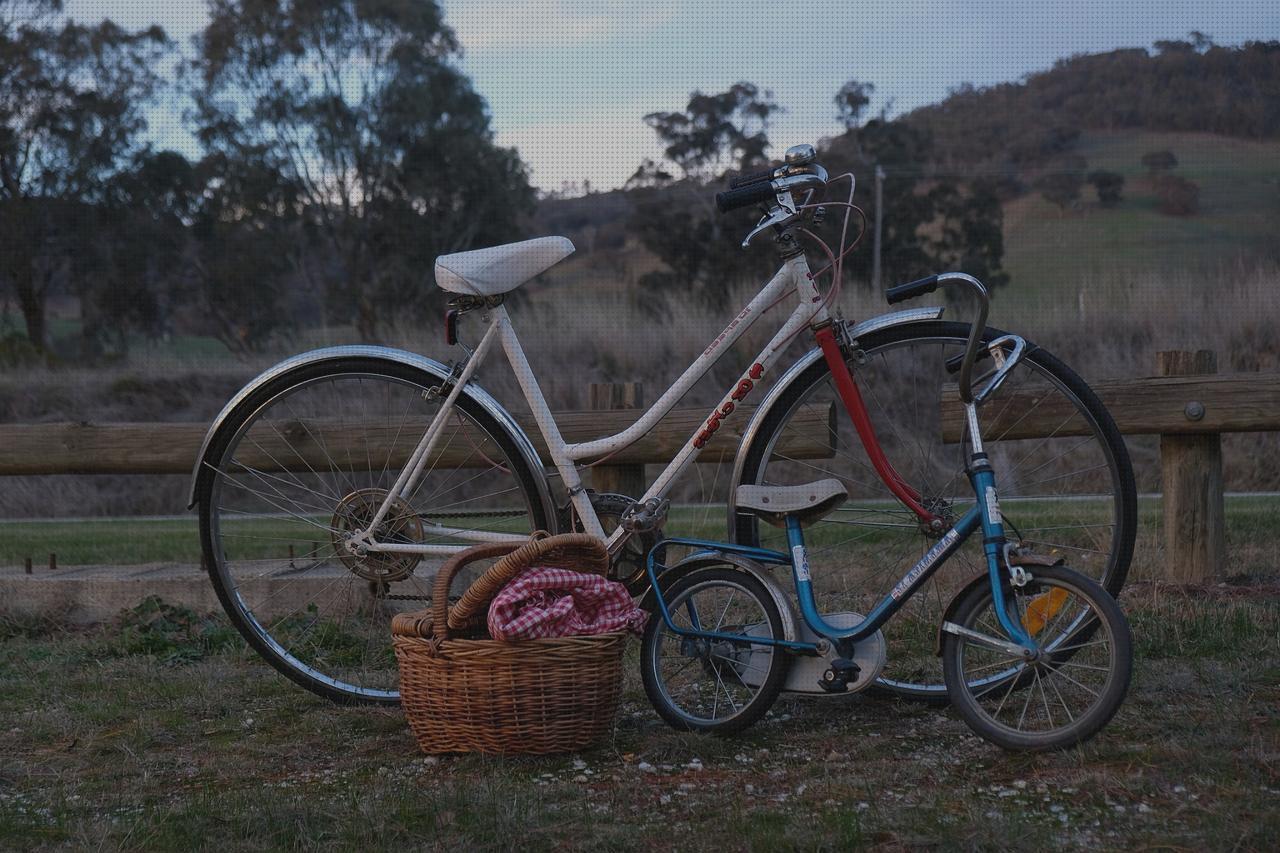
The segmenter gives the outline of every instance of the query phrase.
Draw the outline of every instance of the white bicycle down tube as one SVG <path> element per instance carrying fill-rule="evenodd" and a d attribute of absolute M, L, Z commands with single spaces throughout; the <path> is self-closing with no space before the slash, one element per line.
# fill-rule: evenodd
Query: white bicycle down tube
<path fill-rule="evenodd" d="M 748 368 L 739 381 L 722 400 L 708 420 L 731 415 L 745 394 L 743 388 L 748 393 L 773 367 L 789 342 L 807 325 L 827 319 L 828 315 L 815 286 L 807 274 L 807 262 L 802 254 L 791 260 L 796 263 L 796 285 L 800 303 L 784 324 Z M 674 482 L 701 452 L 705 442 L 698 439 L 705 434 L 708 440 L 715 431 L 709 424 L 686 444 L 643 495 L 640 502 L 663 497 Z"/>

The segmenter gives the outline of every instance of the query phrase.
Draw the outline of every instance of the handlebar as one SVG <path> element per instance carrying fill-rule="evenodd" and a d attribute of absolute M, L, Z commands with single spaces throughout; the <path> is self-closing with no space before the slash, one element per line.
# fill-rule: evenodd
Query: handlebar
<path fill-rule="evenodd" d="M 721 213 L 759 204 L 766 205 L 769 210 L 741 243 L 745 249 L 758 234 L 771 227 L 780 233 L 801 214 L 794 193 L 807 192 L 802 201 L 806 205 L 814 191 L 826 186 L 828 178 L 827 170 L 816 162 L 817 151 L 811 144 L 794 145 L 786 151 L 783 165 L 740 176 L 730 181 L 730 188 L 716 195 L 716 205 Z"/>
<path fill-rule="evenodd" d="M 815 163 L 799 167 L 783 167 L 776 170 L 771 174 L 777 175 L 781 172 L 787 172 L 780 176 L 743 184 L 717 194 L 716 200 L 717 207 L 722 213 L 770 200 L 779 195 L 800 191 L 816 189 L 825 186 L 828 178 L 827 171 L 820 165 Z M 746 177 L 758 177 L 761 173 L 755 175 Z"/>
<path fill-rule="evenodd" d="M 717 208 L 724 213 L 773 199 L 776 194 L 773 181 L 762 180 L 718 193 L 715 197 Z"/>
<path fill-rule="evenodd" d="M 939 279 L 938 274 L 926 278 L 890 288 L 886 292 L 886 299 L 889 305 L 934 292 L 937 288 Z"/>
<path fill-rule="evenodd" d="M 969 286 L 977 293 L 979 300 L 979 314 L 971 328 L 963 358 L 960 364 L 958 383 L 961 400 L 967 404 L 975 402 L 972 387 L 972 373 L 989 312 L 990 298 L 985 286 L 974 277 L 958 272 L 950 272 L 931 276 L 886 290 L 886 299 L 890 305 L 933 292 L 939 287 L 955 284 Z"/>
<path fill-rule="evenodd" d="M 744 186 L 773 178 L 778 167 L 770 167 L 764 170 L 752 173 L 741 175 L 731 180 L 729 184 L 730 189 L 735 189 Z"/>

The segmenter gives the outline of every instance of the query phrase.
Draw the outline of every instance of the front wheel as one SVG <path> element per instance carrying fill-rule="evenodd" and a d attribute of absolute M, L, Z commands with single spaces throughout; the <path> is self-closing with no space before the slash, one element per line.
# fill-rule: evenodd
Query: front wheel
<path fill-rule="evenodd" d="M 1031 552 L 1067 562 L 1117 596 L 1127 575 L 1136 532 L 1136 496 L 1131 465 L 1122 437 L 1096 396 L 1072 370 L 1042 348 L 1032 346 L 998 391 L 978 409 L 985 447 L 994 469 L 1008 539 Z M 894 497 L 872 469 L 824 360 L 817 360 L 795 378 L 770 407 L 744 449 L 739 484 L 795 485 L 834 476 L 846 484 L 849 500 L 806 531 L 815 588 L 821 612 L 870 612 L 937 541 L 938 531 L 923 530 L 916 516 Z M 970 326 L 963 323 L 932 321 L 900 325 L 862 336 L 845 356 L 886 457 L 903 480 L 920 494 L 924 505 L 951 525 L 973 506 L 974 498 L 965 470 L 966 443 L 961 440 L 958 395 L 946 362 L 964 351 Z M 936 629 L 944 609 L 970 578 L 987 570 L 980 537 L 974 536 L 922 585 L 885 629 L 889 663 L 876 685 L 902 697 L 941 701 L 947 697 L 936 650 Z M 738 542 L 788 551 L 784 532 L 760 525 L 752 513 L 734 514 L 729 534 Z M 813 424 L 829 422 L 824 458 L 815 458 Z M 988 328 L 986 342 L 1006 333 Z"/>
<path fill-rule="evenodd" d="M 392 704 L 400 700 L 389 622 L 396 613 L 430 607 L 434 573 L 446 557 L 480 541 L 520 541 L 550 525 L 533 472 L 506 427 L 468 394 L 460 395 L 414 489 L 393 499 L 376 536 L 382 543 L 419 547 L 422 551 L 352 553 L 343 540 L 371 523 L 426 429 L 440 410 L 441 398 L 429 391 L 440 379 L 421 369 L 388 359 L 355 356 L 312 363 L 279 374 L 241 401 L 214 435 L 203 461 L 196 492 L 204 560 L 221 604 L 248 643 L 281 673 L 312 692 L 336 701 Z"/>
<path fill-rule="evenodd" d="M 1065 567 L 1036 567 L 1025 587 L 1014 587 L 1006 582 L 1003 595 L 1006 613 L 1015 624 L 1021 624 L 1038 645 L 1040 656 L 1030 663 L 944 630 L 942 657 L 946 685 L 953 706 L 977 734 L 1008 750 L 1041 751 L 1072 747 L 1094 735 L 1113 717 L 1125 698 L 1133 668 L 1129 625 L 1115 600 L 1093 581 Z M 990 585 L 977 585 L 955 607 L 952 620 L 958 627 L 1003 639 Z"/>
<path fill-rule="evenodd" d="M 662 592 L 676 629 L 713 632 L 730 636 L 721 640 L 686 637 L 668 627 L 657 610 L 649 618 L 641 648 L 642 677 L 647 696 L 660 716 L 675 729 L 732 734 L 752 724 L 767 712 L 783 686 L 790 659 L 782 649 L 750 638 L 784 639 L 784 627 L 779 609 L 760 581 L 743 571 L 708 567 L 683 575 Z"/>

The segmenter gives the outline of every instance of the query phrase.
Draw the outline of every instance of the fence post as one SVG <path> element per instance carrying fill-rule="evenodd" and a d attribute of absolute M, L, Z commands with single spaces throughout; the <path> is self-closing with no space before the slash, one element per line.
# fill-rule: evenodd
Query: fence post
<path fill-rule="evenodd" d="M 610 492 L 638 498 L 643 494 L 645 486 L 645 469 L 643 464 L 611 465 L 605 464 L 592 467 L 591 483 L 594 489 L 600 493 Z M 636 382 L 621 383 L 591 383 L 589 387 L 589 409 L 596 410 L 640 409 L 644 408 L 642 383 Z"/>
<path fill-rule="evenodd" d="M 1166 579 L 1177 583 L 1200 584 L 1225 574 L 1225 530 L 1221 438 L 1217 433 L 1197 434 L 1162 434 L 1160 438 L 1163 497 L 1163 517 L 1166 552 Z M 1216 355 L 1213 351 L 1200 350 L 1193 353 L 1186 351 L 1162 351 L 1157 354 L 1158 373 L 1162 376 L 1179 376 L 1213 374 L 1217 372 Z M 1203 403 L 1188 399 L 1183 412 L 1189 421 L 1201 420 L 1205 413 Z"/>

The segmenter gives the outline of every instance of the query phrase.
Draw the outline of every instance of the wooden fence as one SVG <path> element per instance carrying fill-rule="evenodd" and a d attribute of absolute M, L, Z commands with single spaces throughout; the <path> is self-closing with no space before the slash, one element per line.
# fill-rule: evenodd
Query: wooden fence
<path fill-rule="evenodd" d="M 206 423 L 95 423 L 0 424 L 0 475 L 95 474 L 190 474 L 208 427 Z M 270 437 L 260 437 L 255 448 L 239 451 L 246 462 L 264 470 L 306 470 L 326 464 L 328 452 L 342 454 L 349 448 L 365 453 L 366 444 L 380 463 L 404 464 L 428 425 L 427 419 L 384 425 L 339 420 L 299 419 L 277 422 Z M 669 462 L 708 416 L 706 407 L 679 407 L 638 440 L 610 457 L 608 468 L 626 470 L 632 466 Z M 833 455 L 834 410 L 829 403 L 803 407 L 782 451 L 801 459 L 828 458 Z M 637 413 L 620 409 L 604 411 L 571 411 L 554 415 L 565 440 L 574 443 L 621 431 L 634 422 Z M 699 458 L 699 462 L 718 462 L 733 458 L 743 427 L 749 422 L 754 407 L 742 406 L 733 419 L 723 423 Z M 483 438 L 478 431 L 468 436 L 463 428 L 451 446 L 441 450 L 441 465 L 477 464 L 472 448 Z M 551 463 L 540 432 L 530 415 L 515 415 L 545 463 Z M 323 447 L 314 439 L 317 433 L 325 436 Z"/>
<path fill-rule="evenodd" d="M 1095 382 L 1091 386 L 1115 420 L 1122 435 L 1154 434 L 1160 436 L 1164 531 L 1166 547 L 1165 579 L 1182 583 L 1199 583 L 1226 575 L 1225 530 L 1221 434 L 1229 432 L 1267 432 L 1280 430 L 1280 373 L 1250 373 L 1218 375 L 1215 352 L 1204 350 L 1194 352 L 1170 351 L 1157 353 L 1157 375 L 1153 377 Z M 1054 402 L 1026 399 L 1018 402 L 1016 391 L 1004 422 L 983 418 L 984 431 L 1013 438 L 1080 435 L 1086 425 Z M 961 440 L 964 412 L 952 395 L 943 399 L 943 440 Z"/>
<path fill-rule="evenodd" d="M 1220 433 L 1280 430 L 1280 373 L 1216 374 L 1216 357 L 1211 351 L 1158 353 L 1157 376 L 1097 382 L 1092 386 L 1124 434 L 1160 434 L 1167 578 L 1193 584 L 1225 575 L 1225 524 Z M 207 427 L 200 423 L 54 423 L 33 425 L 0 425 L 0 475 L 190 473 Z M 644 464 L 668 462 L 706 417 L 706 408 L 677 408 L 645 436 L 593 470 L 594 486 L 636 495 L 643 487 Z M 556 419 L 567 442 L 583 441 L 625 429 L 644 405 L 639 383 L 597 384 L 590 389 L 591 411 L 558 413 Z M 1080 435 L 1086 425 L 1052 401 L 1019 400 L 1013 391 L 1005 422 L 984 419 L 985 431 L 1014 438 Z M 834 408 L 825 404 L 803 408 L 783 452 L 794 458 L 830 458 L 833 454 Z M 270 469 L 276 459 L 295 458 L 299 467 L 323 464 L 322 449 L 312 446 L 311 432 L 300 423 L 279 425 L 280 439 L 290 452 L 268 446 L 254 463 Z M 406 439 L 374 426 L 345 427 L 352 437 L 371 442 L 395 464 L 406 460 L 424 427 L 415 434 L 411 424 L 398 430 Z M 732 458 L 753 407 L 744 407 L 715 434 L 699 461 L 718 462 Z M 960 441 L 964 416 L 954 394 L 944 394 L 942 409 L 943 440 Z M 531 416 L 515 416 L 545 461 L 548 453 Z M 326 444 L 340 446 L 344 428 L 339 424 L 325 424 Z M 465 464 L 463 457 L 445 463 Z"/>

